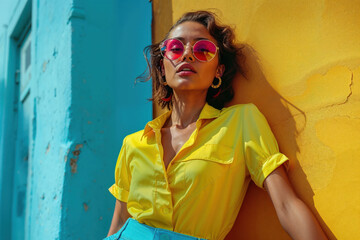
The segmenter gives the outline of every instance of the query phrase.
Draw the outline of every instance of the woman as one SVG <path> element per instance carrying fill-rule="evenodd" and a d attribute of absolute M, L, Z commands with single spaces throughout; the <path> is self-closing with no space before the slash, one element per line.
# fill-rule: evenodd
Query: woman
<path fill-rule="evenodd" d="M 293 239 L 327 239 L 311 212 L 301 200 L 297 198 L 288 180 L 283 164 L 287 162 L 287 157 L 279 152 L 276 141 L 264 117 L 253 104 L 241 104 L 224 108 L 224 104 L 232 99 L 233 95 L 231 84 L 233 77 L 239 68 L 235 60 L 240 51 L 234 46 L 234 32 L 227 26 L 222 26 L 217 23 L 213 13 L 202 11 L 185 13 L 175 24 L 161 43 L 149 46 L 151 57 L 149 78 L 153 78 L 155 90 L 155 97 L 163 108 L 168 107 L 170 111 L 149 122 L 142 131 L 130 135 L 125 138 L 116 166 L 115 175 L 115 183 L 109 190 L 117 198 L 113 218 L 107 239 L 224 239 L 232 227 L 240 208 L 250 180 L 266 190 L 271 198 L 282 226 Z"/>

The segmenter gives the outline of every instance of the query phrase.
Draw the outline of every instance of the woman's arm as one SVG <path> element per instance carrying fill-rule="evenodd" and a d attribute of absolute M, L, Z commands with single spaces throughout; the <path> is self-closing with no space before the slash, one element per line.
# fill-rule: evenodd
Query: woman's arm
<path fill-rule="evenodd" d="M 127 204 L 128 203 L 117 200 L 116 201 L 116 202 L 113 216 L 110 228 L 107 236 L 113 235 L 114 234 L 119 231 L 129 217 L 131 217 L 127 210 Z"/>
<path fill-rule="evenodd" d="M 298 198 L 293 190 L 283 166 L 281 166 L 274 171 L 264 180 L 264 186 L 268 193 L 274 205 L 277 215 L 284 230 L 294 239 L 319 240 L 327 238 L 313 214 L 303 201 Z"/>

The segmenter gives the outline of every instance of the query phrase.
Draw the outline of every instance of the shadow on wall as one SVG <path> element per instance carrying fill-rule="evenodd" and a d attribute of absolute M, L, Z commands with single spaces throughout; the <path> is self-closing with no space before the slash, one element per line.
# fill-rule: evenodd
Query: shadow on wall
<path fill-rule="evenodd" d="M 314 193 L 307 179 L 306 175 L 302 169 L 297 158 L 297 154 L 300 154 L 300 149 L 297 143 L 297 138 L 305 128 L 307 122 L 306 114 L 279 94 L 269 83 L 265 77 L 261 68 L 261 64 L 257 56 L 256 51 L 250 46 L 245 44 L 241 46 L 242 50 L 242 55 L 239 59 L 240 64 L 244 72 L 242 76 L 240 73 L 235 77 L 233 85 L 235 92 L 234 98 L 228 105 L 243 103 L 254 103 L 265 116 L 278 142 L 279 146 L 281 152 L 288 156 L 290 160 L 288 171 L 289 178 L 297 194 L 310 208 L 315 215 L 324 230 L 330 239 L 336 239 L 315 208 L 313 199 Z M 252 182 L 251 182 L 237 218 L 232 229 L 226 238 L 227 240 L 238 239 L 291 239 L 281 226 L 270 198 L 267 193 L 259 188 Z"/>

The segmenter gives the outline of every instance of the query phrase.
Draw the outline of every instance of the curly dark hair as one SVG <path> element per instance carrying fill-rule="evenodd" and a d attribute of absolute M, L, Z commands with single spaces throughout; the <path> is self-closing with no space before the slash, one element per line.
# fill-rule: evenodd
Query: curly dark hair
<path fill-rule="evenodd" d="M 171 27 L 164 39 L 167 39 L 171 31 L 180 24 L 190 21 L 199 23 L 205 26 L 213 38 L 217 41 L 219 49 L 219 65 L 222 64 L 225 66 L 225 70 L 222 76 L 222 83 L 220 87 L 216 89 L 209 87 L 206 100 L 208 104 L 218 109 L 223 108 L 225 103 L 229 102 L 233 98 L 234 94 L 232 86 L 232 81 L 237 71 L 242 72 L 242 70 L 237 61 L 237 57 L 241 54 L 240 48 L 235 43 L 235 36 L 234 31 L 230 26 L 224 25 L 219 25 L 216 14 L 208 11 L 196 11 L 194 12 L 187 12 Z M 144 53 L 148 66 L 148 70 L 147 74 L 137 77 L 146 81 L 152 78 L 153 82 L 153 96 L 152 101 L 157 101 L 162 108 L 167 107 L 169 110 L 172 106 L 172 100 L 168 101 L 164 101 L 164 98 L 169 98 L 172 94 L 172 89 L 168 85 L 164 85 L 165 80 L 161 70 L 161 62 L 163 58 L 161 54 L 159 46 L 162 41 L 159 43 L 155 43 L 144 48 Z M 150 63 L 147 56 L 150 52 Z"/>

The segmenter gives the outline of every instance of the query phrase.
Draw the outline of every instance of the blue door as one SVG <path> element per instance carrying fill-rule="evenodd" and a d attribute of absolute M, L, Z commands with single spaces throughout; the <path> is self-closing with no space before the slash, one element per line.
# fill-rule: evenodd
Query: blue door
<path fill-rule="evenodd" d="M 15 147 L 15 154 L 13 187 L 11 231 L 12 239 L 16 240 L 25 239 L 25 226 L 27 198 L 28 194 L 27 193 L 29 186 L 28 182 L 29 172 L 29 162 L 31 157 L 32 131 L 33 106 L 32 102 L 30 85 L 31 81 L 31 33 L 29 32 L 19 46 L 18 52 L 19 60 L 18 68 L 16 76 L 16 81 L 19 93 L 16 97 L 17 98 L 17 107 L 15 107 L 17 124 Z"/>

